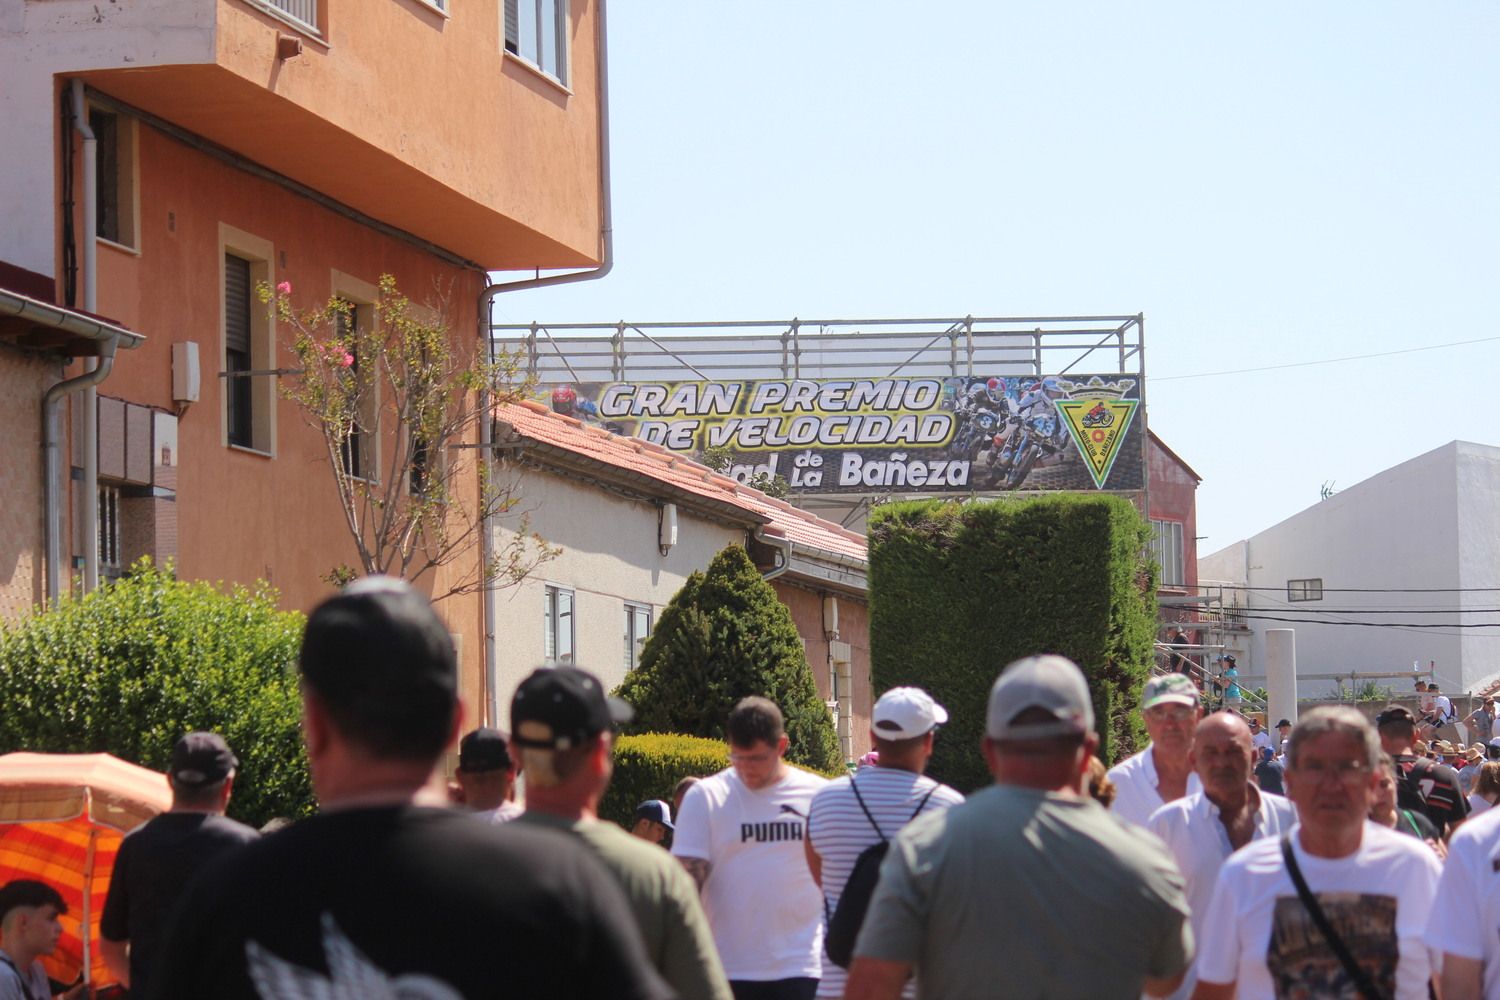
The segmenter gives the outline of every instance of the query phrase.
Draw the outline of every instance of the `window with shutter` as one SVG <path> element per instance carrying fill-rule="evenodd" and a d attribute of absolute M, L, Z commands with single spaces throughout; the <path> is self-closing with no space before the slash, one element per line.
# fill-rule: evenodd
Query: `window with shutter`
<path fill-rule="evenodd" d="M 251 262 L 231 254 L 225 254 L 225 391 L 227 414 L 228 440 L 230 444 L 249 448 L 254 446 L 253 377 L 246 374 L 252 370 Z"/>

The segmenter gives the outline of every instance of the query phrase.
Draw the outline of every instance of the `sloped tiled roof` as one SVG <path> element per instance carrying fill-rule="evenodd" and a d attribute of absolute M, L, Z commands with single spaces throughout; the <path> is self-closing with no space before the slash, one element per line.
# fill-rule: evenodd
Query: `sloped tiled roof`
<path fill-rule="evenodd" d="M 561 450 L 632 477 L 650 479 L 666 490 L 686 491 L 721 509 L 732 508 L 742 513 L 745 524 L 763 524 L 767 533 L 785 538 L 801 549 L 862 562 L 867 558 L 866 537 L 745 485 L 657 445 L 612 433 L 555 412 L 533 400 L 497 405 L 494 416 L 524 439 Z"/>

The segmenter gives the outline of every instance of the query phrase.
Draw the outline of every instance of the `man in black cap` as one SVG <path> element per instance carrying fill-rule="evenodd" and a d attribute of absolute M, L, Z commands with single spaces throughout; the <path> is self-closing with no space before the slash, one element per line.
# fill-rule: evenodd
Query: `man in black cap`
<path fill-rule="evenodd" d="M 1383 750 L 1394 759 L 1398 773 L 1398 806 L 1424 813 L 1444 835 L 1468 815 L 1468 805 L 1456 773 L 1452 768 L 1418 755 L 1413 746 L 1417 731 L 1417 721 L 1409 710 L 1399 705 L 1391 705 L 1376 716 L 1375 722 Z"/>
<path fill-rule="evenodd" d="M 508 822 L 520 816 L 524 809 L 512 799 L 517 771 L 507 739 L 503 733 L 491 727 L 481 727 L 466 735 L 460 742 L 459 759 L 456 775 L 464 806 L 496 823 Z"/>
<path fill-rule="evenodd" d="M 320 812 L 229 857 L 196 880 L 177 912 L 153 985 L 152 997 L 231 1000 L 339 996 L 607 998 L 659 998 L 673 995 L 649 965 L 625 899 L 609 874 L 581 845 L 512 823 L 494 828 L 448 807 L 438 763 L 461 726 L 456 657 L 451 637 L 424 597 L 404 582 L 375 576 L 357 581 L 319 606 L 309 618 L 300 653 L 304 743 Z"/>
<path fill-rule="evenodd" d="M 674 826 L 671 819 L 671 806 L 663 800 L 647 800 L 637 806 L 634 815 L 634 821 L 631 831 L 632 835 L 649 843 L 666 847 Z"/>
<path fill-rule="evenodd" d="M 239 762 L 220 735 L 210 732 L 191 732 L 180 738 L 173 748 L 168 777 L 174 798 L 171 808 L 125 836 L 117 854 L 100 927 L 102 957 L 124 986 L 144 997 L 167 929 L 167 920 L 191 879 L 212 861 L 260 837 L 257 831 L 224 815 L 231 798 Z"/>
<path fill-rule="evenodd" d="M 573 835 L 586 844 L 613 873 L 630 902 L 652 963 L 681 998 L 730 1000 L 730 990 L 692 877 L 665 851 L 634 838 L 613 823 L 598 821 L 598 806 L 612 774 L 613 726 L 629 720 L 633 713 L 628 703 L 605 695 L 603 687 L 593 675 L 574 667 L 537 669 L 517 687 L 511 706 L 513 741 L 518 748 L 528 777 L 527 809 L 514 825 L 544 828 Z"/>

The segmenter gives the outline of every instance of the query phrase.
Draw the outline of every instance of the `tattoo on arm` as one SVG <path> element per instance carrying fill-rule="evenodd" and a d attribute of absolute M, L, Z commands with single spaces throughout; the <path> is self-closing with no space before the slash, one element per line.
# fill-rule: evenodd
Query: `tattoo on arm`
<path fill-rule="evenodd" d="M 680 857 L 679 860 L 687 871 L 692 876 L 701 894 L 703 887 L 711 871 L 711 863 L 705 859 L 689 857 Z"/>

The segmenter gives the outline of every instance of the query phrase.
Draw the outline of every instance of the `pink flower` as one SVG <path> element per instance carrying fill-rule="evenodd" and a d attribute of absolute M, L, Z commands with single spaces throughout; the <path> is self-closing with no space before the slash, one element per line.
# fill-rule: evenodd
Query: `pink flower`
<path fill-rule="evenodd" d="M 292 290 L 290 282 L 286 281 L 282 281 L 276 285 L 276 291 L 281 294 L 290 294 Z"/>
<path fill-rule="evenodd" d="M 349 368 L 354 364 L 354 358 L 353 354 L 347 352 L 343 354 L 342 361 L 342 367 Z"/>

